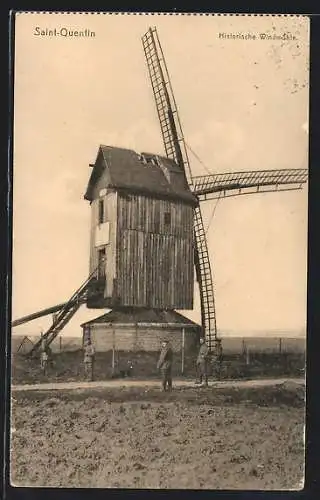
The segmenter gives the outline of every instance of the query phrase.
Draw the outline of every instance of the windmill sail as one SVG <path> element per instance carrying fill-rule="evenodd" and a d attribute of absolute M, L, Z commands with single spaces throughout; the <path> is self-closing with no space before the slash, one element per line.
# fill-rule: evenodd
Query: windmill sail
<path fill-rule="evenodd" d="M 191 173 L 190 165 L 177 108 L 160 42 L 155 28 L 150 28 L 146 34 L 142 37 L 142 41 L 157 110 L 166 155 L 174 160 L 184 171 L 189 187 L 193 191 L 193 179 Z M 199 206 L 195 208 L 194 217 L 195 261 L 196 274 L 200 289 L 201 317 L 205 336 L 210 352 L 214 349 L 217 339 L 216 316 L 215 310 L 214 291 L 209 255 L 205 231 L 200 208 Z"/>
<path fill-rule="evenodd" d="M 293 190 L 301 189 L 303 185 L 308 179 L 308 169 L 281 169 L 279 170 L 269 170 L 225 173 L 206 175 L 193 177 L 193 191 L 200 201 L 212 200 L 216 198 L 225 197 L 262 192 L 269 192 Z"/>
<path fill-rule="evenodd" d="M 192 184 L 192 178 L 189 161 L 183 134 L 175 100 L 172 89 L 166 64 L 158 36 L 156 28 L 150 28 L 146 34 L 142 37 L 143 47 L 145 55 L 157 110 L 166 156 L 175 160 L 178 165 L 183 166 L 187 179 L 189 185 Z"/>

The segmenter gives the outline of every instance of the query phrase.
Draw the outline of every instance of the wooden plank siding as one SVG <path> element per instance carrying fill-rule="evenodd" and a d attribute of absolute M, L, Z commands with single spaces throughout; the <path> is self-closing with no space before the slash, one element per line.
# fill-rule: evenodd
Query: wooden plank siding
<path fill-rule="evenodd" d="M 136 194 L 125 195 L 118 193 L 117 206 L 118 219 L 117 224 L 116 294 L 121 305 L 165 309 L 192 309 L 193 305 L 193 207 L 182 202 L 152 198 Z"/>
<path fill-rule="evenodd" d="M 103 196 L 101 196 L 93 200 L 91 204 L 91 217 L 90 246 L 90 274 L 95 270 L 98 265 L 98 252 L 100 248 L 104 248 L 106 253 L 105 268 L 106 280 L 104 297 L 112 297 L 114 289 L 114 280 L 116 277 L 116 266 L 117 234 L 117 192 L 113 191 L 109 191 Z M 99 201 L 104 200 L 104 221 L 109 222 L 110 224 L 109 243 L 106 245 L 95 247 L 95 235 L 96 229 L 99 224 Z"/>

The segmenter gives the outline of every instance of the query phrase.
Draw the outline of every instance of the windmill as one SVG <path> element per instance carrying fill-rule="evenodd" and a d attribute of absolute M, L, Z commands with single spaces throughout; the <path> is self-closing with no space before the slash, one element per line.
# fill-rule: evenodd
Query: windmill
<path fill-rule="evenodd" d="M 307 169 L 289 169 L 226 173 L 193 176 L 176 103 L 166 64 L 156 28 L 150 28 L 141 38 L 156 106 L 166 156 L 143 153 L 107 146 L 100 146 L 95 163 L 89 165 L 92 170 L 85 196 L 91 207 L 90 252 L 90 275 L 67 302 L 53 306 L 13 321 L 12 326 L 17 326 L 42 316 L 55 313 L 52 324 L 42 337 L 49 345 L 56 337 L 84 302 L 89 308 L 140 311 L 146 311 L 146 318 L 152 310 L 166 318 L 174 309 L 189 309 L 193 302 L 194 268 L 199 286 L 202 330 L 212 354 L 221 343 L 217 333 L 214 285 L 206 235 L 201 210 L 201 202 L 232 196 L 262 192 L 301 189 L 308 177 Z M 41 338 L 32 348 L 31 353 L 37 352 L 41 345 Z"/>

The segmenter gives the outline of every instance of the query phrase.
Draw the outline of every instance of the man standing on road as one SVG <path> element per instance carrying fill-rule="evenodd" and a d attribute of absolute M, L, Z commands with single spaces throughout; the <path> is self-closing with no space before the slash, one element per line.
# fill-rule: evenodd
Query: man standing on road
<path fill-rule="evenodd" d="M 95 351 L 90 339 L 88 339 L 84 347 L 84 360 L 85 376 L 86 380 L 93 381 L 94 369 L 94 361 Z"/>
<path fill-rule="evenodd" d="M 208 386 L 208 365 L 209 349 L 203 337 L 201 337 L 200 340 L 200 346 L 196 363 L 197 367 L 197 369 L 198 381 L 195 383 L 203 385 L 203 381 L 205 386 Z"/>
<path fill-rule="evenodd" d="M 217 339 L 214 345 L 211 362 L 212 362 L 212 370 L 214 375 L 217 380 L 221 380 L 222 357 L 222 349 L 221 340 Z"/>
<path fill-rule="evenodd" d="M 41 348 L 40 359 L 41 369 L 44 376 L 48 375 L 47 374 L 48 362 L 48 358 L 49 358 L 46 345 L 44 341 L 43 340 Z"/>
<path fill-rule="evenodd" d="M 173 352 L 168 340 L 164 340 L 162 343 L 162 346 L 159 359 L 157 364 L 157 368 L 161 370 L 162 376 L 162 391 L 172 390 L 172 366 Z"/>

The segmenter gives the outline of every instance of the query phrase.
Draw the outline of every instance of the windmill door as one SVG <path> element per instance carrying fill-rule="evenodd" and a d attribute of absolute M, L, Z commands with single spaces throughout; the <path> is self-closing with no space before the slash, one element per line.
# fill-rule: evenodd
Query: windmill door
<path fill-rule="evenodd" d="M 98 279 L 105 279 L 105 274 L 106 264 L 105 260 L 106 256 L 105 248 L 103 248 L 98 250 Z"/>

